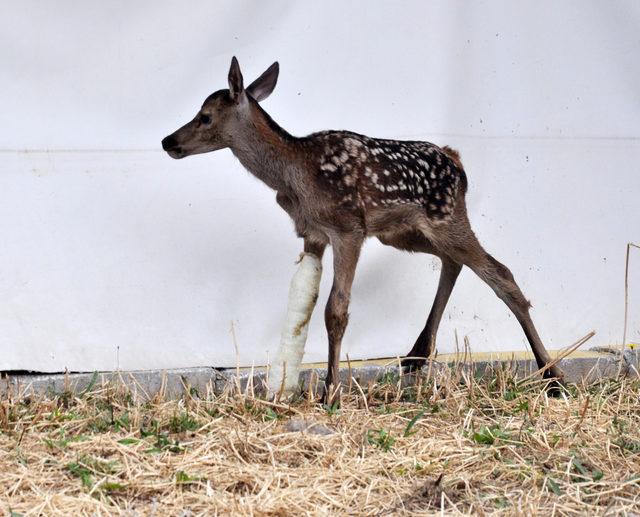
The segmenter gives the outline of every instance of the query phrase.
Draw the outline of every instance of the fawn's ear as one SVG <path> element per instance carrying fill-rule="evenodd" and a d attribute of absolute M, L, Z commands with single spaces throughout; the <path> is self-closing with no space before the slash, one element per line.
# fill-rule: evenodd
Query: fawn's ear
<path fill-rule="evenodd" d="M 279 66 L 278 62 L 274 62 L 261 76 L 254 81 L 247 87 L 246 92 L 258 102 L 259 102 L 267 98 L 273 91 L 276 85 L 279 73 Z"/>
<path fill-rule="evenodd" d="M 240 69 L 239 64 L 235 56 L 232 59 L 228 77 L 229 88 L 231 99 L 238 103 L 241 93 L 243 92 L 243 78 Z"/>

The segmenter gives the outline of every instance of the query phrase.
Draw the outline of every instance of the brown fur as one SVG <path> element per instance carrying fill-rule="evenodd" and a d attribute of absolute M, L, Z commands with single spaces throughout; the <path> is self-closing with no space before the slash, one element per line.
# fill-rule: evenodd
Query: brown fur
<path fill-rule="evenodd" d="M 455 163 L 458 168 L 463 169 L 464 169 L 459 152 L 456 150 L 446 145 L 442 147 L 442 151 Z"/>

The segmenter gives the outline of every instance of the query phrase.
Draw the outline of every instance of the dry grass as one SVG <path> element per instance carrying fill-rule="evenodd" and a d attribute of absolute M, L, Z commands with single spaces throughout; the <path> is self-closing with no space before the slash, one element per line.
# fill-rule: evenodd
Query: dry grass
<path fill-rule="evenodd" d="M 12 515 L 353 515 L 501 514 L 506 515 L 613 515 L 640 511 L 640 381 L 617 380 L 570 388 L 566 396 L 548 398 L 541 383 L 517 384 L 507 372 L 497 371 L 492 378 L 471 379 L 464 368 L 434 372 L 435 379 L 421 379 L 419 387 L 402 388 L 392 373 L 373 386 L 343 395 L 341 407 L 325 408 L 304 398 L 289 405 L 275 404 L 242 393 L 208 396 L 189 392 L 180 401 L 148 400 L 119 386 L 109 386 L 74 396 L 67 393 L 36 400 L 3 399 L 0 406 L 0 492 L 1 510 Z M 301 418 L 321 425 L 314 429 L 331 433 L 299 432 Z"/>

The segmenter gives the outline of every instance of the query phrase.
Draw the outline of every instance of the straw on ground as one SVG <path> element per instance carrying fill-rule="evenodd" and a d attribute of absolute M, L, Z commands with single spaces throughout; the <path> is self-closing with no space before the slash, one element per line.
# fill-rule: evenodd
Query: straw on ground
<path fill-rule="evenodd" d="M 158 397 L 151 401 L 114 384 L 76 395 L 65 393 L 37 399 L 6 397 L 0 406 L 0 497 L 2 512 L 13 515 L 425 515 L 445 513 L 524 515 L 614 515 L 640 509 L 640 381 L 623 379 L 570 387 L 564 397 L 548 398 L 541 383 L 519 383 L 503 369 L 479 380 L 460 368 L 433 373 L 435 378 L 421 379 L 416 386 L 404 387 L 392 373 L 374 384 L 343 395 L 340 407 L 324 407 L 302 398 L 288 406 L 239 393 L 210 396 L 187 391 L 180 401 L 166 401 Z"/>

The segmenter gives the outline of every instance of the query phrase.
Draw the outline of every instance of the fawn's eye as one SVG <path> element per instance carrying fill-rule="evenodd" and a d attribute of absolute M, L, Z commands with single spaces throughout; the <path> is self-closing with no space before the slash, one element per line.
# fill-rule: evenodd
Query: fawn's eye
<path fill-rule="evenodd" d="M 210 123 L 211 122 L 211 118 L 210 116 L 205 114 L 201 114 L 199 118 L 199 121 L 200 123 L 205 125 Z"/>

